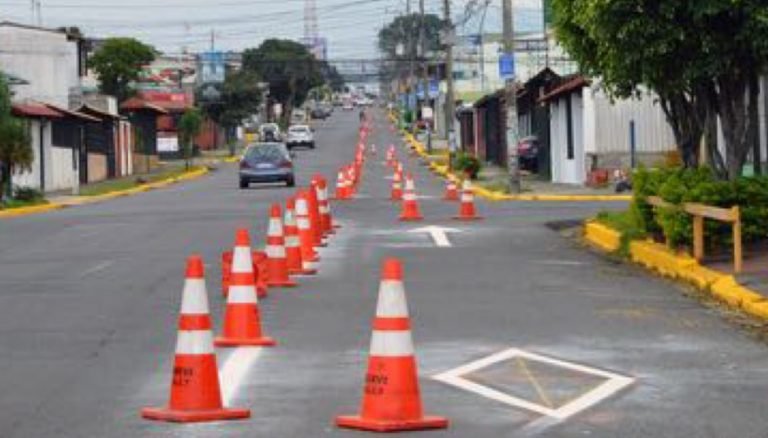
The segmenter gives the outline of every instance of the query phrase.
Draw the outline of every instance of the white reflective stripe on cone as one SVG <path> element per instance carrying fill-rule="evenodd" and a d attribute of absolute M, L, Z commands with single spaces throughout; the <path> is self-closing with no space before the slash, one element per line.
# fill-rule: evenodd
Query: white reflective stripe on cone
<path fill-rule="evenodd" d="M 196 330 L 194 331 L 179 331 L 178 334 L 176 346 L 176 354 L 199 355 L 214 354 L 213 339 L 212 334 L 210 330 Z"/>
<path fill-rule="evenodd" d="M 300 245 L 300 238 L 294 235 L 289 235 L 291 236 L 286 236 L 285 241 L 285 246 L 290 248 L 299 247 Z"/>
<path fill-rule="evenodd" d="M 250 248 L 246 247 L 235 247 L 233 252 L 232 273 L 252 273 L 253 271 L 252 258 Z"/>
<path fill-rule="evenodd" d="M 287 227 L 292 226 L 296 226 L 296 222 L 295 215 L 291 212 L 286 212 L 284 220 L 284 225 Z"/>
<path fill-rule="evenodd" d="M 415 185 L 412 179 L 406 179 L 405 186 L 406 190 L 413 190 L 415 189 Z"/>
<path fill-rule="evenodd" d="M 283 233 L 283 227 L 282 223 L 279 218 L 271 218 L 269 222 L 268 231 L 268 236 L 281 236 Z"/>
<path fill-rule="evenodd" d="M 295 211 L 299 221 L 301 221 L 301 218 L 308 215 L 308 206 L 306 200 L 302 198 L 302 199 L 297 200 L 296 205 L 296 209 Z"/>
<path fill-rule="evenodd" d="M 301 230 L 306 230 L 310 229 L 310 224 L 309 219 L 303 218 L 305 217 L 300 217 L 297 222 L 298 224 L 298 228 Z"/>
<path fill-rule="evenodd" d="M 255 286 L 233 285 L 229 286 L 227 302 L 231 304 L 249 304 L 258 303 L 257 298 Z"/>
<path fill-rule="evenodd" d="M 209 309 L 205 279 L 195 278 L 193 279 L 186 279 L 182 299 L 181 310 L 181 314 L 209 314 Z"/>
<path fill-rule="evenodd" d="M 276 259 L 285 258 L 286 256 L 285 248 L 283 246 L 273 245 L 268 245 L 266 248 L 266 253 L 269 259 Z"/>
<path fill-rule="evenodd" d="M 406 192 L 403 196 L 403 200 L 408 201 L 412 201 L 416 200 L 416 198 L 414 194 L 410 192 Z"/>
<path fill-rule="evenodd" d="M 370 356 L 387 357 L 405 357 L 414 355 L 414 349 L 410 330 L 402 331 L 384 331 L 374 330 L 372 334 L 370 349 Z"/>
<path fill-rule="evenodd" d="M 408 311 L 403 284 L 401 281 L 389 280 L 382 280 L 379 289 L 379 294 L 376 313 L 376 317 L 408 317 Z"/>
<path fill-rule="evenodd" d="M 306 261 L 302 261 L 302 268 L 305 270 L 312 270 L 316 269 L 316 265 L 314 262 Z"/>

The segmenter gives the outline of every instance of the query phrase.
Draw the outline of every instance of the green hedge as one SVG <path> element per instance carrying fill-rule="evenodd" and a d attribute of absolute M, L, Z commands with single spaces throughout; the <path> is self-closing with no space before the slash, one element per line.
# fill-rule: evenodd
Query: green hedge
<path fill-rule="evenodd" d="M 671 203 L 695 202 L 718 207 L 728 208 L 738 205 L 741 209 L 744 242 L 751 242 L 761 240 L 768 236 L 768 177 L 747 177 L 732 181 L 722 181 L 717 179 L 709 169 L 667 169 L 651 170 L 641 169 L 635 172 L 633 179 L 633 187 L 635 195 L 631 210 L 637 222 L 646 232 L 654 234 L 662 233 L 673 246 L 692 246 L 692 216 L 673 208 L 653 208 L 647 202 L 648 196 L 658 196 Z M 706 224 L 705 235 L 707 245 L 711 247 L 731 244 L 731 226 L 708 220 Z"/>

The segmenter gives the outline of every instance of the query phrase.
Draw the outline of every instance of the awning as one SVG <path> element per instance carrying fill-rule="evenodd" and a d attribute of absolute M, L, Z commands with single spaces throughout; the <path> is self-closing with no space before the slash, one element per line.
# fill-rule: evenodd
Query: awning
<path fill-rule="evenodd" d="M 34 102 L 28 102 L 24 103 L 12 103 L 12 114 L 18 117 L 31 118 L 40 118 L 59 119 L 64 117 L 63 114 L 42 104 Z"/>

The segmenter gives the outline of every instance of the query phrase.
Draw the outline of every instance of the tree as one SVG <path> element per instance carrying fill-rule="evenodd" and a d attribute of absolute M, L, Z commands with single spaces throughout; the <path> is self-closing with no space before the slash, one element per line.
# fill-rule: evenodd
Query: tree
<path fill-rule="evenodd" d="M 399 16 L 378 32 L 378 47 L 388 60 L 382 67 L 382 73 L 386 76 L 394 77 L 403 75 L 410 69 L 410 61 L 424 57 L 429 52 L 438 52 L 442 47 L 440 41 L 440 33 L 444 28 L 444 21 L 435 14 L 424 14 L 424 47 L 425 53 L 419 53 L 418 46 L 418 37 L 421 24 L 421 14 L 414 13 L 409 15 Z"/>
<path fill-rule="evenodd" d="M 2 179 L 0 183 L 0 199 L 5 195 L 10 198 L 12 191 L 11 177 L 14 173 L 31 169 L 34 158 L 34 154 L 28 134 L 23 123 L 12 115 L 11 104 L 11 93 L 5 77 L 0 71 L 0 160 Z"/>
<path fill-rule="evenodd" d="M 177 128 L 185 162 L 185 168 L 189 171 L 190 163 L 193 153 L 193 140 L 199 135 L 202 130 L 202 125 L 203 119 L 199 109 L 193 108 L 187 108 L 179 120 Z"/>
<path fill-rule="evenodd" d="M 691 168 L 699 164 L 699 141 L 719 115 L 725 139 L 726 158 L 722 160 L 713 141 L 708 142 L 708 155 L 717 172 L 732 178 L 739 176 L 750 149 L 756 140 L 757 125 L 753 116 L 757 110 L 758 74 L 765 68 L 768 57 L 768 44 L 765 37 L 768 31 L 768 22 L 762 18 L 768 14 L 768 6 L 760 0 L 731 1 L 727 0 L 705 0 L 694 2 L 681 2 L 674 0 L 607 0 L 598 2 L 586 0 L 553 0 L 554 24 L 558 38 L 586 74 L 598 77 L 608 93 L 619 98 L 630 97 L 647 89 L 656 93 L 672 129 L 685 164 Z"/>
<path fill-rule="evenodd" d="M 230 130 L 252 115 L 258 113 L 260 105 L 263 100 L 264 91 L 261 87 L 261 78 L 255 72 L 247 70 L 242 70 L 228 73 L 226 78 L 219 91 L 219 98 L 214 101 L 206 101 L 204 96 L 199 96 L 198 101 L 203 103 L 203 110 L 206 116 L 215 122 Z"/>
<path fill-rule="evenodd" d="M 245 50 L 243 54 L 243 69 L 255 73 L 269 84 L 270 97 L 283 105 L 283 121 L 287 123 L 293 108 L 302 104 L 306 98 L 310 89 L 323 83 L 323 78 L 320 72 L 319 63 L 304 45 L 290 40 L 267 39 L 258 48 Z"/>
<path fill-rule="evenodd" d="M 99 76 L 100 86 L 100 91 L 107 94 L 116 96 L 120 103 L 130 97 L 133 91 L 129 85 L 138 79 L 143 66 L 147 65 L 155 59 L 156 53 L 152 47 L 132 38 L 108 38 L 99 49 L 89 60 L 89 64 Z"/>

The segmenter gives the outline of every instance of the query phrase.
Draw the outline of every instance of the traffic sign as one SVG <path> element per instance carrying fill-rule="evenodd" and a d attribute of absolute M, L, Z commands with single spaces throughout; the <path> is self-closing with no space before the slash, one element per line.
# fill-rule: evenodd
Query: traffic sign
<path fill-rule="evenodd" d="M 513 79 L 515 76 L 515 62 L 513 54 L 502 54 L 499 59 L 499 74 L 502 79 Z"/>

